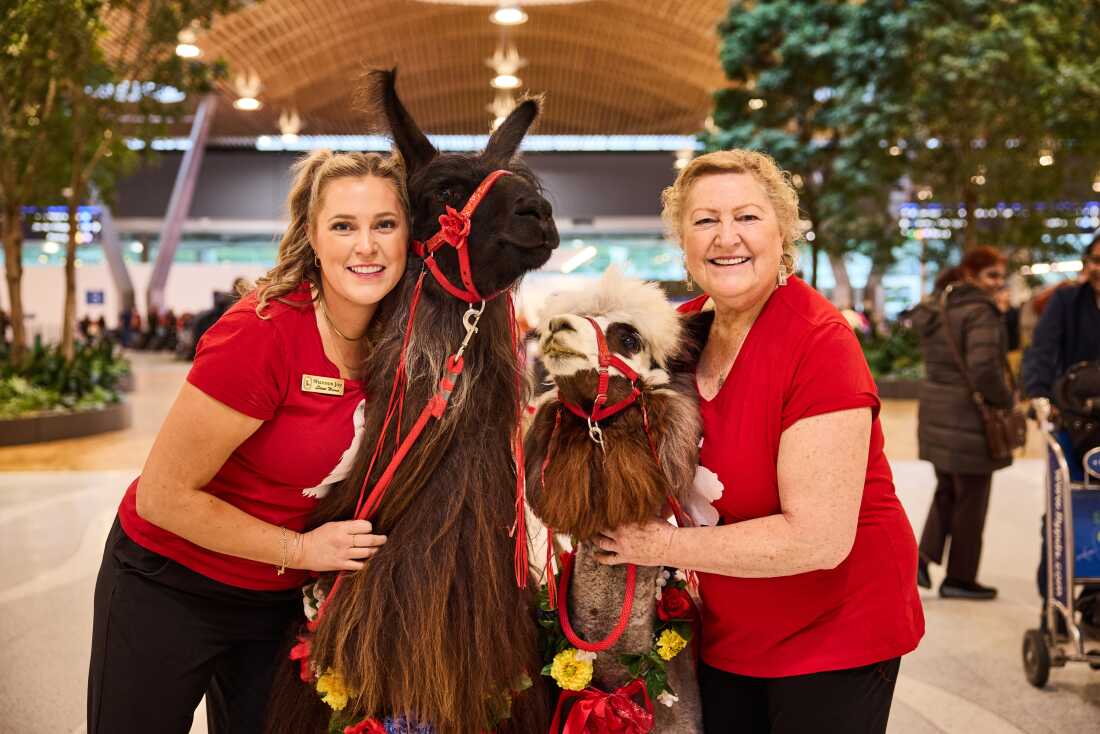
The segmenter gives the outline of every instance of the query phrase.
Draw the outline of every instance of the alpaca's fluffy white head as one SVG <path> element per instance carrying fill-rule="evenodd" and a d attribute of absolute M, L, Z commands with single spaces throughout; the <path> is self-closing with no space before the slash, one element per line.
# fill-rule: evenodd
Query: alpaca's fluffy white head
<path fill-rule="evenodd" d="M 668 382 L 667 363 L 677 350 L 681 335 L 681 321 L 676 310 L 656 284 L 627 277 L 611 267 L 595 286 L 555 294 L 549 298 L 542 310 L 540 337 L 544 363 L 552 377 L 566 376 L 598 367 L 598 348 L 595 333 L 584 317 L 592 317 L 606 334 L 609 347 L 651 384 Z"/>

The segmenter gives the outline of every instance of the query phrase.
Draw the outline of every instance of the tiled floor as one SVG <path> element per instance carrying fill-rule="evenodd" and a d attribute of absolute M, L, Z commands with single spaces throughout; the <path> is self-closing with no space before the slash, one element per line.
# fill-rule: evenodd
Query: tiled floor
<path fill-rule="evenodd" d="M 0 734 L 76 733 L 82 731 L 94 578 L 105 537 L 122 491 L 143 462 L 156 430 L 185 374 L 185 367 L 163 359 L 139 357 L 134 428 L 108 436 L 16 449 L 0 449 L 0 645 L 5 659 L 0 671 Z M 1020 648 L 1023 631 L 1037 623 L 1037 600 L 1033 579 L 1038 547 L 1037 528 L 1041 505 L 1042 463 L 1026 457 L 995 476 L 981 580 L 999 587 L 1002 595 L 993 603 L 948 602 L 926 594 L 927 635 L 917 651 L 904 659 L 890 724 L 890 734 L 1035 732 L 1100 732 L 1100 674 L 1080 665 L 1054 670 L 1045 691 L 1028 686 L 1021 669 Z M 915 460 L 914 405 L 898 401 L 884 406 L 883 421 L 899 494 L 919 530 L 931 495 L 931 467 Z M 206 732 L 201 714 L 193 732 Z"/>

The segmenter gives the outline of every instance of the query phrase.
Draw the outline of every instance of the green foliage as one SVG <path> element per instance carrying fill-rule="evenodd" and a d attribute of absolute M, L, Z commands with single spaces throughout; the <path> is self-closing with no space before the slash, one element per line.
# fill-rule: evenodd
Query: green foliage
<path fill-rule="evenodd" d="M 902 172 L 895 157 L 890 156 L 879 142 L 899 125 L 905 106 L 882 91 L 903 86 L 904 51 L 913 32 L 904 15 L 893 11 L 897 3 L 880 0 L 852 3 L 842 0 L 765 0 L 750 4 L 733 4 L 722 26 L 721 61 L 733 87 L 717 93 L 715 119 L 719 130 L 706 138 L 708 149 L 739 147 L 764 151 L 776 159 L 780 166 L 797 176 L 802 207 L 816 234 L 815 245 L 836 253 L 859 251 L 886 265 L 901 237 L 889 212 L 889 196 Z"/>
<path fill-rule="evenodd" d="M 732 86 L 716 94 L 716 131 L 704 137 L 708 148 L 742 147 L 763 150 L 802 180 L 801 203 L 818 236 L 814 244 L 835 253 L 860 251 L 880 266 L 890 263 L 901 238 L 889 200 L 927 187 L 952 216 L 956 207 L 966 208 L 966 228 L 944 243 L 929 243 L 932 258 L 947 259 L 964 244 L 987 243 L 1010 248 L 1027 247 L 1033 257 L 1060 253 L 1056 236 L 1043 244 L 1052 217 L 1064 220 L 1063 232 L 1077 231 L 1073 216 L 1054 212 L 1056 200 L 1092 197 L 1087 188 L 1100 168 L 1100 32 L 1100 1 L 1084 0 L 762 0 L 733 4 L 721 27 L 721 59 Z M 1037 204 L 1010 217 L 977 217 L 975 211 L 1013 202 Z M 1043 153 L 1053 156 L 1053 165 L 1039 165 Z"/>
<path fill-rule="evenodd" d="M 32 349 L 16 364 L 7 353 L 0 353 L 0 419 L 48 411 L 85 410 L 120 401 L 119 385 L 122 378 L 129 373 L 129 365 L 113 344 L 107 341 L 79 344 L 74 361 L 66 362 L 58 345 L 45 345 L 37 339 Z"/>
<path fill-rule="evenodd" d="M 245 4 L 242 0 L 16 0 L 0 5 L 0 209 L 8 219 L 17 219 L 21 205 L 66 202 L 72 211 L 90 195 L 94 184 L 100 200 L 109 202 L 117 180 L 131 170 L 138 157 L 126 144 L 127 137 L 144 141 L 145 156 L 151 153 L 150 141 L 188 113 L 190 105 L 168 100 L 163 95 L 174 90 L 190 97 L 210 91 L 214 80 L 226 74 L 225 64 L 185 60 L 174 54 L 178 33 L 192 23 L 209 25 L 215 13 L 229 13 Z M 75 233 L 71 233 L 66 255 L 66 297 L 63 322 L 63 351 L 71 359 L 75 311 Z M 13 290 L 18 288 L 19 270 L 11 270 L 20 257 L 20 243 L 5 244 L 6 267 L 14 273 Z M 12 317 L 21 322 L 22 315 L 15 306 Z"/>
<path fill-rule="evenodd" d="M 924 374 L 923 364 L 919 338 L 915 331 L 895 322 L 886 335 L 860 335 L 861 346 L 873 376 L 877 379 L 883 378 L 894 379 L 920 379 Z"/>

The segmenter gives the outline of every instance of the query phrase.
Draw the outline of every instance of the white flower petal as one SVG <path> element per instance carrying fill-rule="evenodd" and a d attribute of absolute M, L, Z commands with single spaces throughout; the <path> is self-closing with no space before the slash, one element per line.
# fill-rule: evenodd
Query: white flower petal
<path fill-rule="evenodd" d="M 671 707 L 678 701 L 678 697 L 666 690 L 660 693 L 657 698 L 659 702 L 667 707 Z"/>
<path fill-rule="evenodd" d="M 682 503 L 686 513 L 700 526 L 716 526 L 719 519 L 719 514 L 712 503 L 720 498 L 724 491 L 724 486 L 715 473 L 706 467 L 699 465 L 696 470 L 696 474 L 692 487 L 687 491 Z"/>

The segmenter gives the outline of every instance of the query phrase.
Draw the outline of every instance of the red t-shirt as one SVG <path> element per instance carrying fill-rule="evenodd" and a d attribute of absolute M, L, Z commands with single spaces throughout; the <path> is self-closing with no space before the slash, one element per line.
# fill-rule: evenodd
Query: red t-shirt
<path fill-rule="evenodd" d="M 207 395 L 239 412 L 265 422 L 238 447 L 203 490 L 264 521 L 300 532 L 320 497 L 349 472 L 361 439 L 365 402 L 360 383 L 345 379 L 343 396 L 303 391 L 303 374 L 339 379 L 339 371 L 325 356 L 307 283 L 296 291 L 285 298 L 298 306 L 271 300 L 260 319 L 256 313 L 257 294 L 249 294 L 231 308 L 201 337 L 187 381 Z M 136 512 L 136 479 L 129 487 L 118 510 L 121 524 L 128 536 L 142 546 L 217 581 L 237 587 L 258 590 L 288 589 L 303 584 L 309 572 L 289 569 L 281 576 L 268 564 L 217 553 L 194 544 L 139 517 Z"/>
<path fill-rule="evenodd" d="M 848 557 L 837 568 L 775 578 L 741 578 L 699 573 L 703 605 L 702 659 L 709 665 L 733 673 L 761 677 L 781 677 L 857 667 L 896 657 L 914 650 L 924 631 L 923 613 L 915 581 L 917 550 L 912 528 L 895 493 L 890 468 L 884 454 L 877 391 L 856 337 L 836 308 L 799 278 L 791 278 L 787 286 L 776 289 L 754 323 L 719 393 L 710 401 L 700 400 L 704 435 L 699 462 L 715 473 L 725 489 L 714 504 L 724 525 L 777 514 L 781 509 L 776 475 L 781 433 L 804 417 L 869 406 L 873 420 L 865 484 L 854 545 Z M 700 311 L 706 300 L 706 295 L 681 306 L 683 312 Z"/>

